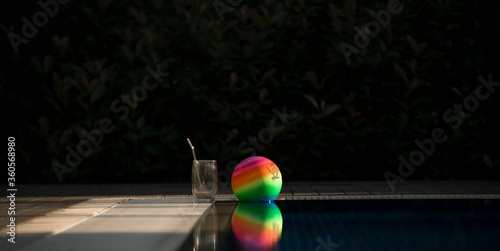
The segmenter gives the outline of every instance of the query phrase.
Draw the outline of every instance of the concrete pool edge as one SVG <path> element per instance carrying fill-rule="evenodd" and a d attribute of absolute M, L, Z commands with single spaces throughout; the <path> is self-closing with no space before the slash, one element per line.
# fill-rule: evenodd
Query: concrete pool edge
<path fill-rule="evenodd" d="M 62 208 L 34 218 L 16 225 L 16 232 L 15 239 L 16 243 L 7 243 L 7 239 L 2 239 L 2 249 L 4 245 L 15 245 L 13 248 L 17 250 L 28 247 L 48 237 L 53 236 L 70 228 L 111 208 L 124 200 L 122 199 L 91 198 L 65 208 Z"/>
<path fill-rule="evenodd" d="M 283 196 L 277 200 L 362 200 L 385 199 L 448 199 L 500 199 L 500 194 L 399 194 L 397 195 L 335 195 L 327 196 L 329 195 L 321 196 Z"/>
<path fill-rule="evenodd" d="M 291 196 L 278 196 L 276 201 L 285 200 L 363 200 L 386 199 L 500 199 L 500 194 L 386 194 L 372 195 L 374 194 L 366 195 L 319 195 L 297 196 L 289 195 Z M 229 196 L 225 196 L 217 197 L 216 202 L 226 202 L 238 201 L 235 196 Z"/>
<path fill-rule="evenodd" d="M 107 207 L 91 210 L 88 204 L 92 205 L 92 200 L 78 204 L 77 208 L 85 207 L 94 212 L 91 216 L 79 214 L 79 219 L 67 217 L 65 226 L 54 229 L 50 223 L 52 218 L 48 215 L 36 219 L 45 225 L 44 229 L 50 228 L 50 232 L 45 230 L 44 235 L 32 240 L 24 245 L 16 245 L 14 249 L 31 250 L 111 250 L 115 249 L 124 250 L 138 250 L 144 248 L 148 250 L 176 250 L 185 240 L 198 222 L 212 204 L 208 203 L 194 203 L 191 198 L 184 198 L 170 199 L 166 198 L 144 199 L 137 198 L 121 200 L 112 199 L 114 203 L 110 203 Z M 67 219 L 73 219 L 70 223 Z M 110 202 L 110 199 L 103 199 Z"/>

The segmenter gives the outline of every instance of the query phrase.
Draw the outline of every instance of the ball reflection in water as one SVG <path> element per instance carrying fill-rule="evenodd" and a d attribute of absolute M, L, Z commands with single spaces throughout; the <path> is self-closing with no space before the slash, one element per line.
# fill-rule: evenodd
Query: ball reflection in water
<path fill-rule="evenodd" d="M 283 225 L 283 220 L 281 212 L 275 203 L 247 203 L 243 202 L 238 205 L 234 211 L 232 217 L 232 227 L 234 235 L 238 241 L 245 249 L 254 250 L 263 250 L 277 246 L 279 239 L 280 241 Z"/>

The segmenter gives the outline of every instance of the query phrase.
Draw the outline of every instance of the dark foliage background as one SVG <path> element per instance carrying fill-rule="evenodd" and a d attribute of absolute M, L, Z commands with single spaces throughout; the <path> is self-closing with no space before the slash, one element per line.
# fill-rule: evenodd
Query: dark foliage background
<path fill-rule="evenodd" d="M 142 1 L 75 0 L 61 6 L 57 14 L 15 53 L 7 37 L 8 32 L 21 33 L 23 15 L 31 20 L 33 14 L 41 9 L 35 1 L 18 1 L 4 4 L 0 85 L 3 135 L 17 137 L 17 182 L 58 183 L 52 164 L 55 160 L 65 165 L 66 145 L 74 149 L 83 137 L 81 130 L 97 129 L 102 118 L 109 118 L 115 127 L 114 131 L 103 135 L 103 140 L 72 172 L 63 174 L 64 182 L 160 182 L 189 181 L 192 156 L 185 137 L 191 137 L 199 159 L 216 159 L 220 170 L 225 170 L 229 160 L 239 161 L 251 155 L 237 153 L 238 145 L 259 133 L 275 115 L 273 109 L 282 110 L 298 115 L 257 154 L 272 159 L 280 168 L 285 180 L 381 180 L 385 171 L 397 172 L 398 158 L 418 149 L 413 140 L 429 138 L 433 129 L 439 126 L 446 131 L 449 140 L 438 145 L 435 151 L 408 179 L 500 179 L 499 91 L 495 92 L 455 130 L 443 121 L 443 112 L 464 101 L 480 83 L 476 77 L 492 74 L 493 80 L 500 81 L 499 27 L 496 1 L 402 1 L 403 12 L 392 16 L 391 22 L 348 64 L 336 48 L 342 41 L 353 45 L 354 29 L 374 20 L 369 11 L 387 10 L 387 1 L 360 1 L 288 0 L 244 1 L 231 12 L 224 13 L 225 20 L 221 23 L 211 0 Z M 119 100 L 141 84 L 148 66 L 154 69 L 158 64 L 171 74 L 142 100 L 123 121 L 110 107 L 114 100 Z"/>

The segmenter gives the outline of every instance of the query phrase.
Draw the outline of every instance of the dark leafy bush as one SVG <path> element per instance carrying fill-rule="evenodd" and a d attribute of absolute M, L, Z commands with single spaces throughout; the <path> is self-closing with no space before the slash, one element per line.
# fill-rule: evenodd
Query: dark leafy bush
<path fill-rule="evenodd" d="M 288 0 L 244 1 L 231 12 L 225 12 L 222 23 L 211 1 L 201 0 L 167 1 L 117 1 L 97 0 L 89 2 L 70 1 L 26 44 L 20 44 L 18 54 L 14 53 L 8 38 L 2 44 L 3 58 L 0 72 L 1 96 L 6 102 L 3 122 L 6 134 L 17 137 L 19 179 L 26 182 L 58 182 L 53 167 L 54 160 L 66 165 L 67 145 L 75 150 L 79 141 L 88 139 L 81 132 L 99 128 L 100 120 L 108 118 L 113 127 L 71 173 L 63 173 L 64 182 L 151 182 L 190 181 L 191 154 L 185 137 L 191 137 L 199 159 L 217 159 L 221 170 L 225 170 L 229 160 L 239 161 L 249 156 L 238 151 L 238 146 L 268 127 L 276 109 L 297 115 L 287 125 L 256 153 L 270 158 L 279 166 L 286 180 L 338 180 L 383 179 L 386 171 L 397 172 L 399 154 L 406 158 L 417 147 L 413 141 L 429 138 L 434 128 L 442 128 L 448 136 L 409 178 L 416 179 L 500 179 L 498 99 L 496 91 L 454 129 L 443 121 L 443 114 L 476 90 L 478 75 L 487 78 L 491 72 L 494 81 L 500 81 L 498 25 L 493 1 L 401 1 L 402 13 L 392 15 L 389 23 L 347 62 L 339 47 L 342 42 L 354 45 L 355 27 L 362 27 L 375 18 L 369 12 L 387 10 L 387 1 L 358 1 Z M 131 102 L 132 108 L 124 103 L 148 74 L 147 67 L 160 67 L 170 74 L 140 102 Z M 33 2 L 21 2 L 3 23 L 3 31 L 22 34 L 21 16 L 30 16 L 41 9 Z M 129 113 L 114 111 L 121 106 L 128 107 Z"/>

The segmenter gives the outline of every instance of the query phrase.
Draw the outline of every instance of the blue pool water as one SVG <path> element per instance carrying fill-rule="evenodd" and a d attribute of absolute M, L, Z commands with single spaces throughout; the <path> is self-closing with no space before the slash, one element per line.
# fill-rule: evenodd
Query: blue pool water
<path fill-rule="evenodd" d="M 455 200 L 328 200 L 306 201 L 279 201 L 269 204 L 260 204 L 225 202 L 217 202 L 200 221 L 193 232 L 192 237 L 187 240 L 181 250 L 309 250 L 316 251 L 325 250 L 329 251 L 352 250 L 500 250 L 500 200 Z"/>

